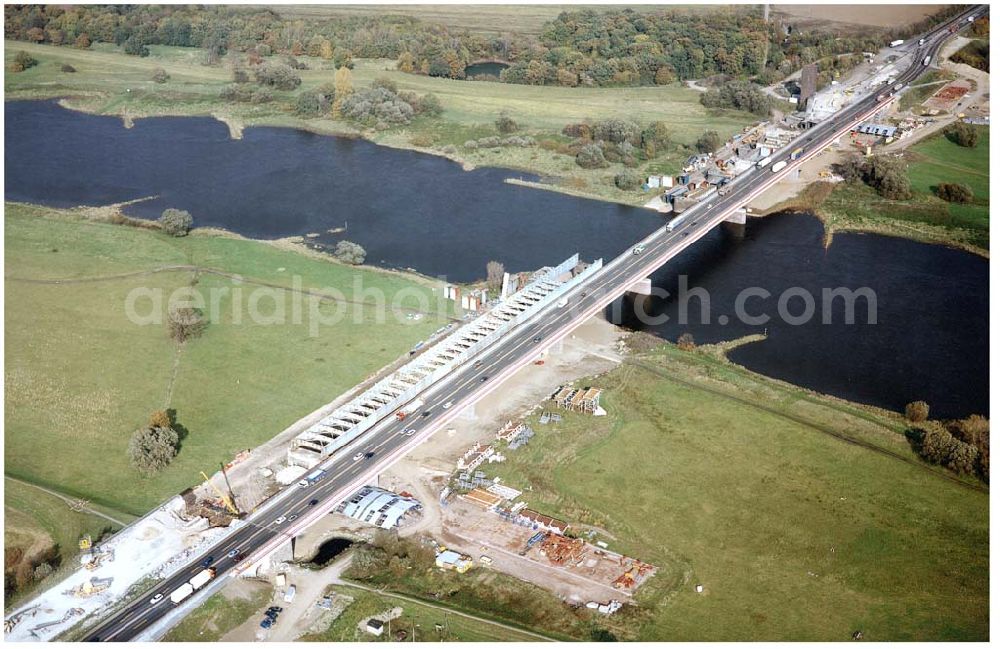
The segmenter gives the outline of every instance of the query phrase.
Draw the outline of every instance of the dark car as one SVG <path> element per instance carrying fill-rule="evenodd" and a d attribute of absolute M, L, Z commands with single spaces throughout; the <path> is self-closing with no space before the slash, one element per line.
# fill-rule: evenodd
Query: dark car
<path fill-rule="evenodd" d="M 260 626 L 261 628 L 265 629 L 269 629 L 273 624 L 273 622 L 271 618 L 265 618 L 265 619 L 261 621 Z"/>
<path fill-rule="evenodd" d="M 370 459 L 374 457 L 375 455 L 375 453 L 371 451 L 364 453 L 364 458 L 366 459 Z"/>
<path fill-rule="evenodd" d="M 480 382 L 485 382 L 487 381 L 489 377 L 487 375 L 483 375 L 480 379 Z"/>
<path fill-rule="evenodd" d="M 533 338 L 533 342 L 537 344 L 538 343 L 540 343 L 542 339 L 540 339 L 542 338 L 537 336 Z"/>
<path fill-rule="evenodd" d="M 430 409 L 422 412 L 421 417 L 428 417 L 431 413 Z"/>
<path fill-rule="evenodd" d="M 317 499 L 313 499 L 308 502 L 309 506 L 316 506 L 319 502 L 319 500 Z"/>
<path fill-rule="evenodd" d="M 212 556 L 208 556 L 201 562 L 201 566 L 205 568 L 207 568 L 211 566 L 211 565 L 214 561 L 214 557 Z"/>

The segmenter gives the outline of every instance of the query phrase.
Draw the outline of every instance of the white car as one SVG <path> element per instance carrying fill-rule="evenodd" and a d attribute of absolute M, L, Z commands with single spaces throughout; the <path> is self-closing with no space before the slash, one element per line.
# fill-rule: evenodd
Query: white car
<path fill-rule="evenodd" d="M 353 461 L 357 461 L 361 460 L 364 456 L 364 454 L 360 452 L 353 456 Z"/>
<path fill-rule="evenodd" d="M 164 597 L 163 593 L 159 593 L 155 595 L 149 600 L 149 604 L 154 605 L 161 601 Z"/>
<path fill-rule="evenodd" d="M 446 410 L 453 406 L 453 401 L 449 401 L 443 405 L 442 408 Z"/>
<path fill-rule="evenodd" d="M 279 516 L 278 518 L 274 520 L 274 524 L 276 525 L 280 525 L 286 521 L 287 520 L 285 516 Z"/>
<path fill-rule="evenodd" d="M 412 436 L 416 433 L 416 429 L 415 428 L 411 428 L 403 432 L 403 435 L 408 437 Z"/>
<path fill-rule="evenodd" d="M 645 245 L 644 244 L 640 244 L 636 246 L 632 249 L 632 254 L 637 255 L 641 254 L 645 249 Z"/>

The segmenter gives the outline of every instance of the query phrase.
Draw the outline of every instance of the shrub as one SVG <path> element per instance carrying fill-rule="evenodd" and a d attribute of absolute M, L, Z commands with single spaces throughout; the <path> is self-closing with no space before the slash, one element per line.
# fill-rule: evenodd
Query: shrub
<path fill-rule="evenodd" d="M 130 462 L 134 468 L 147 475 L 153 474 L 168 466 L 177 453 L 177 447 L 179 440 L 178 433 L 171 428 L 143 428 L 134 432 L 128 446 L 128 454 Z"/>
<path fill-rule="evenodd" d="M 688 333 L 684 333 L 679 336 L 677 343 L 677 347 L 682 350 L 687 351 L 693 351 L 696 347 L 695 342 L 692 334 Z"/>
<path fill-rule="evenodd" d="M 582 147 L 576 156 L 576 163 L 580 166 L 586 169 L 591 169 L 607 167 L 608 163 L 600 146 L 596 144 L 587 144 Z"/>
<path fill-rule="evenodd" d="M 163 68 L 156 68 L 153 73 L 152 80 L 156 83 L 161 84 L 165 83 L 169 80 L 170 76 Z"/>
<path fill-rule="evenodd" d="M 161 215 L 158 221 L 163 231 L 168 234 L 178 237 L 187 235 L 191 228 L 193 223 L 193 217 L 188 211 L 171 208 L 167 208 Z"/>
<path fill-rule="evenodd" d="M 570 137 L 584 139 L 592 139 L 592 129 L 590 125 L 586 123 L 574 123 L 565 126 L 562 131 L 563 135 Z"/>
<path fill-rule="evenodd" d="M 702 153 L 707 153 L 716 151 L 721 146 L 722 142 L 721 137 L 717 131 L 712 130 L 708 131 L 705 131 L 698 139 L 695 144 L 696 149 Z"/>
<path fill-rule="evenodd" d="M 770 103 L 767 97 L 756 84 L 746 81 L 730 81 L 715 89 L 711 89 L 701 94 L 699 99 L 701 104 L 710 108 L 728 108 L 741 110 L 765 117 L 770 111 Z"/>
<path fill-rule="evenodd" d="M 592 126 L 592 137 L 596 140 L 601 140 L 617 144 L 638 140 L 641 129 L 637 123 L 626 120 L 616 119 L 601 120 Z"/>
<path fill-rule="evenodd" d="M 123 43 L 123 50 L 126 54 L 139 56 L 142 57 L 149 57 L 150 52 L 142 37 L 137 34 L 133 34 Z"/>
<path fill-rule="evenodd" d="M 407 124 L 412 120 L 414 113 L 412 106 L 401 99 L 394 93 L 384 88 L 378 87 L 373 87 L 353 93 L 343 100 L 340 106 L 340 113 L 347 117 L 371 125 L 384 128 L 392 125 Z"/>
<path fill-rule="evenodd" d="M 362 246 L 353 242 L 344 240 L 337 243 L 334 252 L 334 257 L 344 263 L 355 265 L 363 264 L 366 256 L 366 252 Z"/>
<path fill-rule="evenodd" d="M 978 132 L 972 125 L 961 122 L 957 122 L 949 126 L 945 133 L 947 138 L 960 146 L 971 148 L 976 146 L 978 142 Z"/>
<path fill-rule="evenodd" d="M 509 134 L 517 131 L 519 127 L 516 121 L 505 112 L 501 112 L 495 121 L 495 128 L 502 134 Z"/>
<path fill-rule="evenodd" d="M 75 73 L 76 69 L 71 65 L 67 64 L 63 64 L 60 69 L 62 72 L 67 73 Z"/>
<path fill-rule="evenodd" d="M 633 190 L 637 188 L 642 184 L 642 180 L 638 174 L 632 171 L 626 170 L 615 175 L 614 180 L 616 187 L 623 190 Z"/>
<path fill-rule="evenodd" d="M 74 42 L 74 47 L 81 49 L 87 49 L 91 46 L 91 42 L 88 33 L 81 33 Z"/>
<path fill-rule="evenodd" d="M 257 67 L 256 76 L 257 81 L 260 85 L 273 87 L 280 90 L 293 90 L 301 84 L 301 79 L 297 73 L 289 66 L 281 63 L 273 62 L 267 62 Z"/>
<path fill-rule="evenodd" d="M 415 146 L 422 147 L 430 147 L 433 143 L 433 137 L 428 134 L 421 133 L 415 135 L 410 139 L 410 143 Z"/>
<path fill-rule="evenodd" d="M 331 103 L 323 93 L 314 91 L 304 91 L 297 96 L 294 111 L 301 116 L 313 117 L 328 113 L 331 107 Z"/>
<path fill-rule="evenodd" d="M 440 116 L 443 112 L 443 107 L 437 96 L 432 93 L 429 93 L 422 96 L 419 101 L 417 106 L 415 107 L 418 113 L 433 116 Z"/>
<path fill-rule="evenodd" d="M 398 88 L 395 82 L 388 78 L 384 77 L 378 77 L 371 82 L 371 88 L 384 88 L 395 94 L 398 94 Z"/>
<path fill-rule="evenodd" d="M 207 325 L 203 315 L 200 311 L 191 307 L 180 307 L 170 309 L 167 323 L 169 336 L 176 342 L 181 343 L 200 337 Z"/>
<path fill-rule="evenodd" d="M 941 183 L 935 187 L 935 194 L 943 200 L 956 203 L 967 203 L 972 201 L 974 196 L 972 189 L 968 185 L 956 183 Z"/>
<path fill-rule="evenodd" d="M 918 423 L 926 421 L 929 415 L 929 405 L 923 401 L 915 401 L 907 404 L 905 408 L 905 415 L 907 420 Z"/>
<path fill-rule="evenodd" d="M 254 104 L 261 104 L 270 102 L 274 99 L 273 91 L 267 87 L 262 87 L 257 89 L 252 93 L 250 101 Z"/>
<path fill-rule="evenodd" d="M 25 51 L 18 51 L 14 59 L 12 66 L 13 72 L 20 72 L 37 65 L 38 61 Z"/>
<path fill-rule="evenodd" d="M 236 102 L 247 102 L 251 101 L 254 91 L 254 87 L 248 84 L 235 84 L 224 87 L 220 94 L 220 98 L 225 101 Z"/>
<path fill-rule="evenodd" d="M 468 140 L 463 144 L 464 148 L 473 149 L 479 148 L 478 147 L 478 142 L 475 140 Z"/>

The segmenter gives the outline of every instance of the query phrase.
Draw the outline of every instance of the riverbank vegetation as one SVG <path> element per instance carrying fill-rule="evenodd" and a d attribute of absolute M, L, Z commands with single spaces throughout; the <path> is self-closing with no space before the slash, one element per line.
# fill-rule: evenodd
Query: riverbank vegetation
<path fill-rule="evenodd" d="M 4 222 L 6 319 L 5 397 L 7 406 L 5 446 L 7 475 L 136 516 L 200 480 L 198 473 L 270 439 L 304 415 L 330 401 L 396 359 L 447 321 L 449 314 L 428 281 L 374 269 L 353 267 L 261 242 L 206 234 L 196 229 L 181 239 L 151 229 L 116 225 L 91 218 L 99 209 L 59 210 L 7 202 Z M 183 423 L 171 462 L 148 477 L 130 466 L 128 450 L 131 433 L 151 420 L 148 413 L 163 409 Z M 177 343 L 156 313 L 166 314 L 168 298 L 179 289 L 201 298 L 209 324 L 199 336 Z M 418 295 L 430 311 L 418 319 L 407 309 L 418 308 Z M 358 291 L 375 289 L 387 297 L 384 303 Z M 346 298 L 320 298 L 332 289 L 340 291 Z M 397 309 L 392 298 L 405 295 Z"/>
<path fill-rule="evenodd" d="M 228 54 L 218 66 L 204 66 L 200 50 L 151 44 L 148 58 L 126 56 L 114 45 L 97 44 L 86 50 L 7 41 L 8 64 L 19 49 L 26 49 L 40 65 L 5 79 L 8 100 L 62 97 L 69 108 L 102 114 L 121 115 L 127 125 L 144 116 L 179 115 L 212 115 L 226 122 L 235 138 L 248 126 L 267 125 L 303 128 L 322 133 L 362 136 L 388 146 L 420 150 L 450 157 L 469 166 L 501 166 L 535 173 L 545 178 L 547 188 L 637 205 L 649 198 L 637 189 L 620 190 L 613 179 L 626 168 L 624 162 L 610 162 L 608 167 L 585 169 L 575 162 L 581 142 L 579 136 L 563 134 L 567 125 L 616 119 L 638 124 L 643 130 L 666 124 L 669 133 L 660 128 L 661 145 L 647 151 L 648 135 L 637 152 L 635 174 L 677 172 L 705 130 L 715 130 L 725 139 L 759 118 L 746 112 L 702 106 L 699 92 L 680 85 L 610 89 L 523 86 L 493 82 L 472 82 L 406 74 L 395 69 L 393 60 L 354 59 L 347 88 L 364 93 L 374 86 L 394 95 L 390 104 L 407 113 L 408 123 L 380 124 L 372 112 L 373 102 L 359 102 L 356 115 L 332 114 L 338 95 L 333 62 L 317 57 L 296 57 L 307 68 L 293 71 L 302 81 L 294 91 L 267 86 L 269 102 L 253 102 L 254 92 L 265 87 L 251 82 L 234 83 L 245 66 Z M 517 131 L 504 135 L 496 125 L 501 114 L 506 114 L 516 125 Z M 164 84 L 152 79 L 159 68 L 170 77 Z M 69 64 L 78 71 L 73 74 L 60 73 L 60 66 Z M 412 116 L 395 98 L 414 108 Z"/>
<path fill-rule="evenodd" d="M 537 434 L 526 447 L 510 454 L 495 472 L 508 484 L 522 490 L 530 507 L 561 519 L 607 529 L 611 549 L 658 565 L 657 575 L 639 591 L 634 634 L 638 639 L 703 640 L 847 640 L 858 630 L 866 640 L 984 640 L 988 635 L 988 494 L 971 478 L 957 478 L 920 460 L 904 435 L 909 426 L 901 416 L 823 396 L 752 373 L 712 354 L 655 343 L 619 368 L 585 383 L 602 387 L 606 419 L 565 412 L 563 422 L 533 427 Z M 939 551 L 929 554 L 920 550 L 930 544 Z"/>
<path fill-rule="evenodd" d="M 962 146 L 953 132 L 936 134 L 910 147 L 902 160 L 894 159 L 890 166 L 894 168 L 905 166 L 905 182 L 893 172 L 892 192 L 884 196 L 874 187 L 860 182 L 849 182 L 836 186 L 818 205 L 818 212 L 830 230 L 860 230 L 899 235 L 928 242 L 954 245 L 985 255 L 989 249 L 989 127 L 963 124 L 957 129 L 974 135 L 961 141 L 974 146 Z M 946 185 L 960 185 L 971 193 L 967 200 L 953 201 L 941 196 L 941 188 Z M 860 170 L 874 165 L 862 162 Z M 909 194 L 900 191 L 909 185 Z"/>

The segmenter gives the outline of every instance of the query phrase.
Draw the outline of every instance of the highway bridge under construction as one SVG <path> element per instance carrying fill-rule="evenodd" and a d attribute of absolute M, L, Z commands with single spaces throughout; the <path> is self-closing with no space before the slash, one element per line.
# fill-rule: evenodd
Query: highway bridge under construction
<path fill-rule="evenodd" d="M 293 485 L 277 493 L 246 518 L 233 524 L 222 538 L 167 577 L 158 581 L 90 627 L 84 638 L 95 641 L 153 640 L 215 591 L 230 577 L 246 571 L 332 510 L 408 452 L 537 357 L 544 350 L 638 284 L 780 180 L 862 122 L 881 112 L 895 100 L 896 94 L 924 72 L 923 59 L 935 56 L 943 41 L 985 9 L 976 6 L 899 49 L 913 61 L 895 80 L 896 85 L 860 98 L 772 154 L 774 166 L 752 168 L 734 180 L 726 196 L 711 196 L 685 212 L 684 220 L 659 229 L 606 264 L 598 260 L 582 268 L 575 257 L 536 277 L 528 286 L 474 322 L 469 323 L 303 435 L 291 453 L 320 474 L 304 486 Z M 168 596 L 210 569 L 214 578 L 176 605 Z"/>

